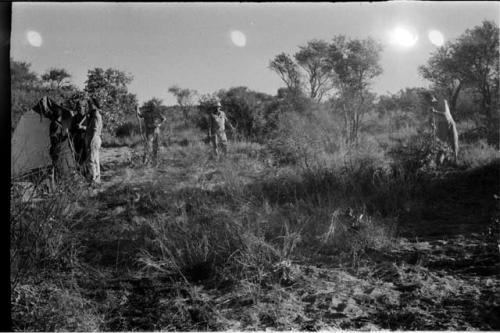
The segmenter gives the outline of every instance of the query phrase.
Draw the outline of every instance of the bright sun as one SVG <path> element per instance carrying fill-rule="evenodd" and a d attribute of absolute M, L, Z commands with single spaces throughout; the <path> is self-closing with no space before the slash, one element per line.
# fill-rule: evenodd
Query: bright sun
<path fill-rule="evenodd" d="M 28 31 L 26 35 L 27 41 L 28 39 L 29 44 L 35 47 L 40 47 L 42 44 L 42 39 L 41 34 L 35 31 Z"/>
<path fill-rule="evenodd" d="M 401 46 L 406 48 L 411 47 L 415 45 L 418 39 L 418 36 L 406 28 L 398 27 L 396 28 L 390 32 L 390 43 L 396 45 Z"/>
<path fill-rule="evenodd" d="M 235 45 L 239 47 L 244 47 L 246 44 L 246 37 L 241 31 L 235 30 L 231 32 L 231 39 L 234 45 Z"/>

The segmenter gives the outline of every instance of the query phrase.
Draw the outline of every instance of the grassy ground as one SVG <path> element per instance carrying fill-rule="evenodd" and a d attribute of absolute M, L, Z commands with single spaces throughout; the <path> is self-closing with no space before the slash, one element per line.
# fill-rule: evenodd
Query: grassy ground
<path fill-rule="evenodd" d="M 39 242 L 40 258 L 54 258 L 34 267 L 37 273 L 23 272 L 14 287 L 12 297 L 14 330 L 98 330 L 102 331 L 143 330 L 266 330 L 385 329 L 410 330 L 498 330 L 500 326 L 500 266 L 498 242 L 499 205 L 494 195 L 498 195 L 499 161 L 489 159 L 480 166 L 470 165 L 421 175 L 403 174 L 385 169 L 372 169 L 362 164 L 336 169 L 309 170 L 277 164 L 266 147 L 253 143 L 235 142 L 230 145 L 228 156 L 220 161 L 211 158 L 209 147 L 199 139 L 173 140 L 171 146 L 162 148 L 160 165 L 155 168 L 140 165 L 141 146 L 104 148 L 102 154 L 102 187 L 90 191 L 83 183 L 80 190 L 73 188 L 72 204 L 50 209 L 51 230 L 58 226 L 59 244 L 49 235 Z"/>

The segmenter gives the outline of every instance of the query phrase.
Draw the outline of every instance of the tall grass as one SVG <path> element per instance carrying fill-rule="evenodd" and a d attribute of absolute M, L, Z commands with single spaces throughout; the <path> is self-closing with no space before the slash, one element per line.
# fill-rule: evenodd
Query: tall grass
<path fill-rule="evenodd" d="M 17 330 L 37 330 L 42 331 L 63 330 L 99 331 L 103 319 L 96 311 L 95 305 L 80 294 L 79 289 L 75 284 L 72 277 L 80 268 L 80 255 L 83 248 L 77 231 L 80 225 L 85 219 L 85 214 L 82 208 L 82 199 L 87 184 L 78 176 L 62 179 L 55 188 L 49 189 L 45 187 L 45 177 L 41 176 L 25 186 L 14 182 L 11 192 L 10 248 L 11 296 L 13 327 Z"/>

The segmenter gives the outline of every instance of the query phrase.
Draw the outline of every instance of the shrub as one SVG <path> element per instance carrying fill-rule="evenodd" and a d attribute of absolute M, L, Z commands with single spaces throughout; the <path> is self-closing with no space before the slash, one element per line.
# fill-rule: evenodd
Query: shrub
<path fill-rule="evenodd" d="M 138 124 L 133 122 L 128 121 L 118 126 L 115 132 L 116 137 L 120 138 L 133 136 L 136 135 L 140 135 L 141 133 L 140 129 Z"/>
<path fill-rule="evenodd" d="M 495 147 L 487 143 L 486 140 L 481 140 L 472 144 L 463 145 L 459 151 L 459 163 L 464 166 L 468 168 L 473 168 L 485 165 L 490 163 L 496 160 L 500 159 L 500 151 Z"/>
<path fill-rule="evenodd" d="M 79 209 L 78 201 L 83 192 L 83 182 L 71 178 L 59 184 L 58 188 L 48 193 L 42 193 L 42 183 L 41 179 L 28 187 L 21 187 L 13 186 L 11 190 L 11 205 L 10 209 L 11 217 L 10 237 L 11 245 L 11 282 L 13 287 L 26 276 L 36 271 L 49 268 L 70 269 L 77 264 L 77 255 L 79 251 L 79 242 L 74 233 L 75 222 L 72 218 L 72 214 Z M 31 191 L 28 196 L 27 191 Z"/>
<path fill-rule="evenodd" d="M 338 125 L 334 116 L 325 111 L 320 111 L 316 113 L 305 115 L 296 113 L 282 114 L 279 118 L 279 124 L 273 138 L 269 143 L 270 152 L 280 164 L 292 164 L 307 168 L 323 165 L 328 161 L 328 156 L 339 150 L 342 146 L 342 142 Z"/>
<path fill-rule="evenodd" d="M 14 331 L 101 331 L 104 320 L 103 316 L 97 312 L 96 305 L 82 296 L 78 291 L 72 288 L 62 288 L 51 282 L 44 282 L 40 284 L 23 284 L 14 289 L 12 293 L 11 309 L 13 327 Z"/>

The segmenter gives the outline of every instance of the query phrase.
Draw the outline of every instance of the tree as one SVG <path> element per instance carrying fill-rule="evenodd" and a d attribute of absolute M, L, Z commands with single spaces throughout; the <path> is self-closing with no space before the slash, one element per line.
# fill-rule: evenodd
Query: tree
<path fill-rule="evenodd" d="M 463 74 L 459 63 L 453 55 L 454 51 L 454 46 L 449 42 L 441 47 L 429 58 L 427 66 L 420 66 L 419 71 L 420 75 L 433 83 L 433 90 L 439 94 L 444 96 L 449 102 L 450 109 L 453 115 L 454 114 L 458 97 L 464 83 L 467 80 Z"/>
<path fill-rule="evenodd" d="M 365 103 L 373 98 L 369 93 L 369 87 L 373 79 L 382 73 L 382 69 L 379 63 L 382 48 L 380 44 L 374 40 L 370 38 L 362 40 L 355 39 L 349 40 L 344 36 L 335 36 L 330 45 L 327 61 L 335 73 L 335 83 L 338 93 L 336 98 L 340 103 L 344 120 L 344 132 L 346 143 L 357 142 L 358 132 L 364 112 L 367 108 Z"/>
<path fill-rule="evenodd" d="M 500 58 L 499 54 L 499 41 L 500 35 L 499 28 L 493 21 L 483 21 L 482 26 L 477 26 L 472 29 L 467 29 L 463 35 L 459 37 L 456 43 L 454 56 L 463 64 L 462 71 L 466 79 L 481 95 L 481 106 L 488 119 L 490 124 L 498 123 L 498 111 L 494 106 L 498 107 L 499 81 L 499 76 L 500 72 L 499 67 Z"/>
<path fill-rule="evenodd" d="M 136 95 L 128 92 L 127 85 L 131 83 L 133 79 L 131 75 L 119 70 L 110 68 L 104 71 L 102 68 L 97 68 L 88 71 L 85 90 L 91 97 L 99 99 L 102 104 L 102 112 L 104 128 L 113 134 L 118 126 L 122 125 L 127 115 L 133 114 L 138 103 Z"/>
<path fill-rule="evenodd" d="M 158 98 L 153 98 L 149 100 L 143 103 L 143 104 L 140 108 L 141 113 L 154 113 L 163 112 L 165 107 L 162 100 Z"/>
<path fill-rule="evenodd" d="M 167 90 L 171 93 L 176 97 L 178 105 L 181 109 L 182 113 L 183 113 L 186 125 L 189 120 L 189 116 L 195 105 L 195 101 L 198 95 L 196 90 L 187 89 L 183 89 L 177 86 L 178 85 L 173 85 Z"/>
<path fill-rule="evenodd" d="M 273 100 L 273 97 L 267 94 L 254 91 L 251 90 L 246 87 L 233 87 L 226 92 L 220 93 L 221 102 L 223 109 L 232 123 L 236 128 L 239 134 L 250 139 L 256 139 L 262 135 L 266 124 L 266 117 L 265 113 L 267 104 Z"/>
<path fill-rule="evenodd" d="M 331 78 L 331 67 L 327 60 L 329 44 L 321 40 L 313 40 L 308 42 L 306 46 L 300 46 L 298 51 L 294 56 L 297 63 L 306 73 L 308 83 L 309 97 L 314 100 L 320 102 L 325 94 L 326 93 L 334 88 Z"/>
<path fill-rule="evenodd" d="M 423 78 L 431 81 L 433 89 L 437 91 L 444 91 L 447 99 L 449 99 L 451 112 L 455 111 L 458 98 L 463 87 L 472 87 L 480 94 L 480 101 L 482 112 L 486 116 L 488 125 L 494 125 L 498 123 L 499 64 L 499 41 L 500 35 L 498 26 L 493 21 L 483 21 L 481 26 L 477 26 L 471 29 L 467 29 L 457 40 L 449 42 L 435 51 L 428 60 L 426 65 L 420 67 L 419 71 Z"/>
<path fill-rule="evenodd" d="M 50 86 L 54 86 L 58 89 L 63 87 L 68 84 L 69 84 L 69 80 L 71 76 L 65 69 L 59 68 L 52 68 L 48 70 L 41 76 L 41 77 L 43 81 L 47 82 Z"/>
<path fill-rule="evenodd" d="M 40 80 L 35 72 L 30 70 L 31 64 L 26 62 L 16 61 L 12 58 L 10 58 L 11 82 L 11 89 L 20 88 L 36 88 L 40 85 Z"/>
<path fill-rule="evenodd" d="M 283 81 L 290 92 L 294 93 L 298 93 L 301 89 L 301 74 L 299 70 L 298 66 L 290 56 L 284 53 L 281 53 L 274 58 L 269 64 L 269 68 L 277 73 Z"/>
<path fill-rule="evenodd" d="M 28 110 L 44 96 L 48 96 L 58 103 L 67 107 L 71 108 L 72 104 L 68 102 L 68 99 L 79 90 L 74 87 L 69 85 L 61 89 L 55 86 L 43 86 L 38 74 L 34 72 L 30 69 L 31 63 L 16 61 L 10 58 L 11 76 L 11 120 L 12 129 L 14 129 L 22 114 Z"/>

